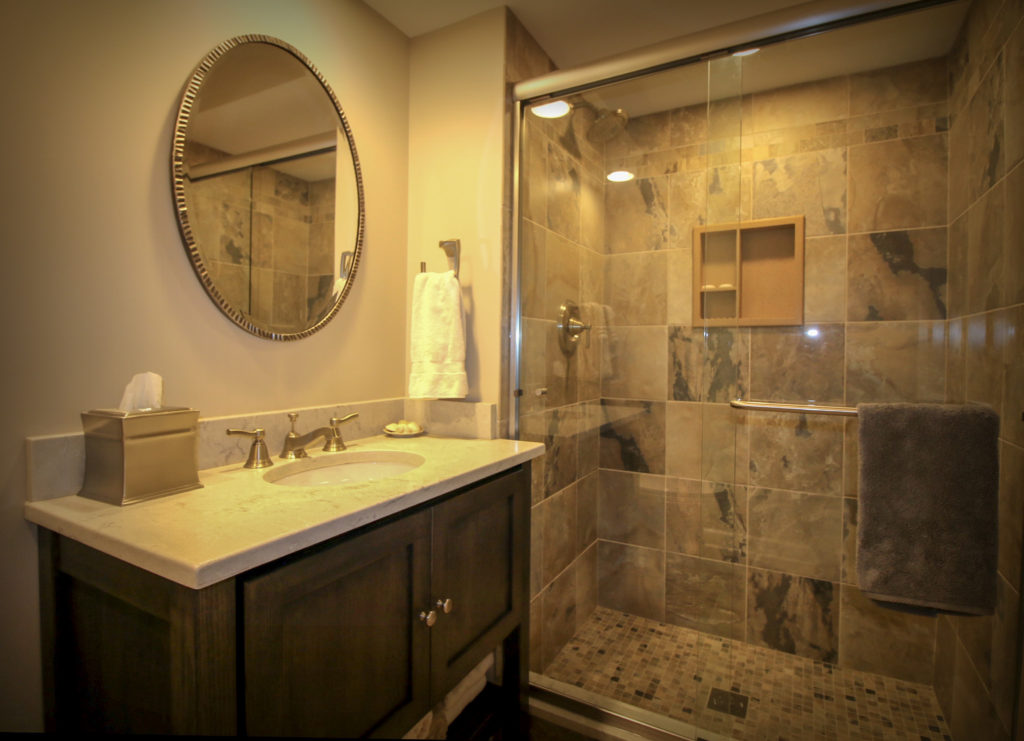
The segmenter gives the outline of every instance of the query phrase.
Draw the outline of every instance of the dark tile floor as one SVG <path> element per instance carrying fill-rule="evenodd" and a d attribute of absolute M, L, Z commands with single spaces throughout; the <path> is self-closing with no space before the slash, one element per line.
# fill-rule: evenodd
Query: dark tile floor
<path fill-rule="evenodd" d="M 952 738 L 931 687 L 843 668 L 606 609 L 600 607 L 555 658 L 544 674 L 552 679 L 689 724 L 718 735 L 742 741 L 845 739 L 911 739 L 915 741 L 939 741 Z"/>

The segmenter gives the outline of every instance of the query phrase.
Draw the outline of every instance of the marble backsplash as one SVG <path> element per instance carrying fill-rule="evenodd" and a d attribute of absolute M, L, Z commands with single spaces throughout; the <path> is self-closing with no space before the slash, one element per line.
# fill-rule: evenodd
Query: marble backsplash
<path fill-rule="evenodd" d="M 299 412 L 297 428 L 301 433 L 328 424 L 329 418 L 357 412 L 359 416 L 342 426 L 342 436 L 347 442 L 380 434 L 386 424 L 402 419 L 417 420 L 430 435 L 459 438 L 492 439 L 498 436 L 495 404 L 439 400 L 418 400 L 395 398 L 360 402 L 199 419 L 197 449 L 199 470 L 245 462 L 250 444 L 249 438 L 225 435 L 226 428 L 254 429 L 261 426 L 265 429 L 268 448 L 273 458 L 278 455 L 290 425 L 287 412 Z M 81 488 L 85 469 L 84 434 L 78 433 L 30 437 L 26 439 L 27 481 L 26 501 L 39 501 L 77 494 Z"/>

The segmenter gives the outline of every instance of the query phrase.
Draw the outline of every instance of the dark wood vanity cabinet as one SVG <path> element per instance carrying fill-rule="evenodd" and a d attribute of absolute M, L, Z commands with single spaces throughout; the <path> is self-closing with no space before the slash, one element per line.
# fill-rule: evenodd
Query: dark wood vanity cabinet
<path fill-rule="evenodd" d="M 524 707 L 526 690 L 529 474 L 521 466 L 423 506 L 199 591 L 187 589 L 59 536 L 41 530 L 41 540 L 48 730 L 356 737 L 400 737 L 489 653 L 499 647 L 502 673 L 501 711 L 514 715 Z"/>

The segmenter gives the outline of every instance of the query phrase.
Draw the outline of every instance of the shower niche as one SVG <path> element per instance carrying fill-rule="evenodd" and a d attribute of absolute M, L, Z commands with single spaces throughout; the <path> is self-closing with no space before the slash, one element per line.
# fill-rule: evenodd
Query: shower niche
<path fill-rule="evenodd" d="M 804 216 L 795 216 L 698 227 L 694 229 L 693 269 L 694 289 L 694 316 L 709 326 L 773 326 L 800 325 L 803 321 Z"/>

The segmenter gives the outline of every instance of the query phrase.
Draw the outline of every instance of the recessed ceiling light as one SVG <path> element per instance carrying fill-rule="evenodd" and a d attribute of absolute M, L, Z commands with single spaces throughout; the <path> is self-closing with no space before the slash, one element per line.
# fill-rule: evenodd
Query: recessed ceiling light
<path fill-rule="evenodd" d="M 759 52 L 761 50 L 758 48 L 752 48 L 735 52 L 734 52 L 732 56 L 739 57 L 743 57 L 750 56 Z"/>
<path fill-rule="evenodd" d="M 563 100 L 557 100 L 536 106 L 530 108 L 531 112 L 539 117 L 549 119 L 562 117 L 568 114 L 572 108 L 571 104 Z"/>
<path fill-rule="evenodd" d="M 616 182 L 626 182 L 631 180 L 635 177 L 633 173 L 625 170 L 618 170 L 611 172 L 606 176 L 609 181 Z"/>

